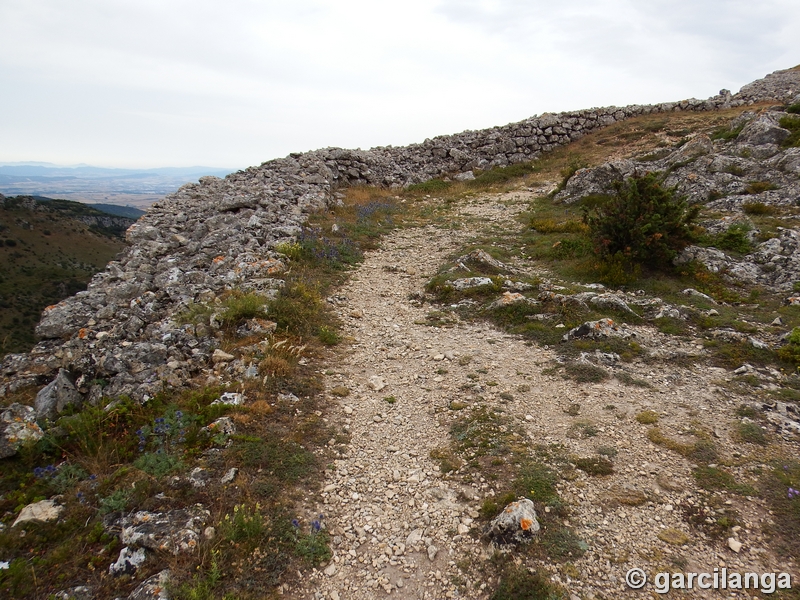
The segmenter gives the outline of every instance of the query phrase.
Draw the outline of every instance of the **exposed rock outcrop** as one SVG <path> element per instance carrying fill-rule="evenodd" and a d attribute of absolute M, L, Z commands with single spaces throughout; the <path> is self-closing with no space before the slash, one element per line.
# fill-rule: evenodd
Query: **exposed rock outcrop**
<path fill-rule="evenodd" d="M 36 332 L 43 339 L 28 355 L 7 355 L 0 366 L 4 382 L 0 387 L 0 396 L 24 386 L 55 384 L 42 398 L 40 416 L 55 416 L 68 404 L 97 403 L 103 398 L 125 394 L 139 400 L 152 396 L 164 386 L 180 387 L 210 366 L 218 343 L 207 327 L 181 323 L 177 316 L 192 302 L 212 300 L 227 289 L 238 288 L 270 293 L 281 286 L 281 257 L 274 247 L 281 242 L 291 240 L 300 233 L 307 213 L 337 204 L 337 188 L 358 184 L 403 186 L 441 176 L 527 161 L 597 129 L 637 115 L 683 111 L 705 111 L 769 100 L 785 102 L 800 93 L 800 72 L 778 71 L 730 96 L 726 91 L 707 100 L 692 100 L 648 106 L 613 107 L 544 115 L 506 126 L 439 137 L 402 148 L 380 147 L 367 151 L 330 148 L 306 153 L 298 153 L 232 174 L 223 179 L 203 176 L 198 183 L 188 184 L 156 204 L 127 231 L 128 250 L 93 279 L 86 290 L 45 310 Z M 766 169 L 766 178 L 796 177 L 800 156 L 787 150 L 753 169 Z M 743 186 L 727 173 L 708 170 L 708 182 L 692 185 L 692 193 L 707 199 L 707 189 L 724 189 L 728 194 Z M 702 139 L 682 150 L 698 161 L 739 161 L 737 157 L 705 154 L 709 142 Z M 776 138 L 769 123 L 752 128 L 750 142 L 768 140 L 763 147 L 770 151 Z M 233 375 L 243 373 L 246 366 L 234 361 L 224 363 Z M 631 165 L 613 167 L 625 175 Z M 676 182 L 685 173 L 675 170 Z M 66 382 L 74 382 L 74 393 Z"/>

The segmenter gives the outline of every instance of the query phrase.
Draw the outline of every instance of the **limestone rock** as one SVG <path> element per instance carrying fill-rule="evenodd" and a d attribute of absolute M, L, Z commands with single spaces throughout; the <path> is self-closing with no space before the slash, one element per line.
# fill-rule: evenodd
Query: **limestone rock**
<path fill-rule="evenodd" d="M 122 527 L 121 540 L 123 544 L 142 547 L 157 551 L 166 551 L 176 555 L 183 552 L 191 552 L 196 549 L 200 536 L 210 516 L 209 511 L 198 505 L 190 509 L 181 509 L 158 513 L 139 511 L 128 517 L 124 517 L 120 523 Z"/>
<path fill-rule="evenodd" d="M 737 142 L 754 145 L 775 144 L 779 144 L 791 134 L 788 130 L 781 128 L 775 116 L 769 112 L 758 116 L 746 125 L 737 138 Z"/>
<path fill-rule="evenodd" d="M 68 371 L 64 369 L 59 369 L 57 376 L 52 382 L 40 390 L 37 395 L 35 401 L 36 416 L 40 419 L 46 418 L 52 419 L 62 412 L 66 407 L 74 405 L 78 407 L 82 404 L 83 399 L 76 387 Z"/>
<path fill-rule="evenodd" d="M 599 339 L 606 337 L 614 337 L 627 338 L 632 336 L 632 333 L 624 327 L 617 324 L 610 318 L 606 318 L 595 321 L 588 321 L 579 326 L 572 329 L 562 337 L 565 342 L 572 339 L 586 338 Z"/>
<path fill-rule="evenodd" d="M 462 278 L 454 280 L 448 283 L 456 290 L 459 291 L 463 291 L 468 289 L 472 289 L 477 287 L 493 285 L 493 281 L 487 277 L 471 277 L 469 278 Z"/>
<path fill-rule="evenodd" d="M 58 591 L 53 595 L 56 600 L 94 600 L 93 588 L 83 585 L 80 586 L 76 586 Z"/>
<path fill-rule="evenodd" d="M 59 505 L 53 500 L 48 499 L 25 506 L 22 510 L 13 524 L 12 527 L 33 521 L 38 522 L 47 522 L 57 520 L 64 508 L 63 506 Z"/>
<path fill-rule="evenodd" d="M 526 497 L 508 504 L 500 514 L 495 517 L 489 524 L 486 531 L 486 536 L 496 544 L 509 544 L 529 541 L 540 528 L 533 502 Z"/>
<path fill-rule="evenodd" d="M 169 600 L 170 596 L 167 587 L 170 576 L 170 570 L 163 570 L 142 582 L 127 598 L 127 600 Z"/>
<path fill-rule="evenodd" d="M 117 560 L 109 566 L 109 572 L 114 575 L 133 575 L 146 560 L 146 555 L 144 547 L 133 550 L 126 545 L 121 550 Z"/>
<path fill-rule="evenodd" d="M 43 437 L 44 433 L 35 421 L 35 413 L 34 408 L 17 403 L 13 403 L 0 413 L 0 459 L 13 456 L 22 445 L 39 440 Z"/>

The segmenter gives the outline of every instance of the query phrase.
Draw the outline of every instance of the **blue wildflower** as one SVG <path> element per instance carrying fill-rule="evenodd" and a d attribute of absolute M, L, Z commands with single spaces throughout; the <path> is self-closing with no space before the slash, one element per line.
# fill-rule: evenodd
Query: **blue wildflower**
<path fill-rule="evenodd" d="M 298 528 L 299 528 L 300 525 L 298 520 L 296 519 L 292 519 L 291 523 L 293 527 Z"/>

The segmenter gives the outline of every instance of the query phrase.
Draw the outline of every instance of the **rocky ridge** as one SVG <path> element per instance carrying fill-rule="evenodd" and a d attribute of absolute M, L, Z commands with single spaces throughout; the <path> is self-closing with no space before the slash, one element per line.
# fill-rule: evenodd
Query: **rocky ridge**
<path fill-rule="evenodd" d="M 726 91 L 707 100 L 692 100 L 648 106 L 615 107 L 544 115 L 502 127 L 435 138 L 403 148 L 383 147 L 368 151 L 331 149 L 295 154 L 220 178 L 204 177 L 153 205 L 147 214 L 128 231 L 129 250 L 93 279 L 87 290 L 45 310 L 36 332 L 43 339 L 29 354 L 7 355 L 0 366 L 2 395 L 27 386 L 48 384 L 60 369 L 66 369 L 79 395 L 78 401 L 97 402 L 103 396 L 129 395 L 139 400 L 151 396 L 165 384 L 178 387 L 207 370 L 216 344 L 211 331 L 178 323 L 175 316 L 191 302 L 213 298 L 222 291 L 236 287 L 270 292 L 283 284 L 279 276 L 285 266 L 274 246 L 299 234 L 307 213 L 337 203 L 337 188 L 350 185 L 402 186 L 440 176 L 472 177 L 472 170 L 527 161 L 596 129 L 637 115 L 681 111 L 706 111 L 770 100 L 789 101 L 800 89 L 800 73 L 789 70 L 774 73 L 741 89 L 735 96 Z M 228 366 L 233 377 L 246 367 L 233 361 Z"/>

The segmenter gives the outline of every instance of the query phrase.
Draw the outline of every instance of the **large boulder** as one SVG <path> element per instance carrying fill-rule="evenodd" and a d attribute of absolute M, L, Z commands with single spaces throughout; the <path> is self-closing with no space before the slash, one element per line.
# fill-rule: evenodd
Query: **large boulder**
<path fill-rule="evenodd" d="M 563 190 L 555 196 L 555 200 L 567 203 L 573 203 L 587 196 L 601 194 L 608 194 L 613 191 L 614 183 L 622 181 L 636 172 L 636 164 L 629 160 L 619 160 L 603 164 L 595 168 L 579 169 L 567 182 Z"/>
<path fill-rule="evenodd" d="M 773 115 L 768 112 L 757 117 L 748 123 L 742 130 L 737 138 L 737 142 L 756 146 L 770 144 L 780 144 L 790 135 L 789 131 L 781 127 L 779 123 Z"/>
<path fill-rule="evenodd" d="M 65 410 L 69 406 L 75 406 L 79 408 L 83 401 L 81 394 L 77 389 L 68 371 L 60 368 L 58 374 L 52 382 L 40 390 L 35 399 L 35 405 L 36 415 L 38 419 L 52 419 Z"/>

